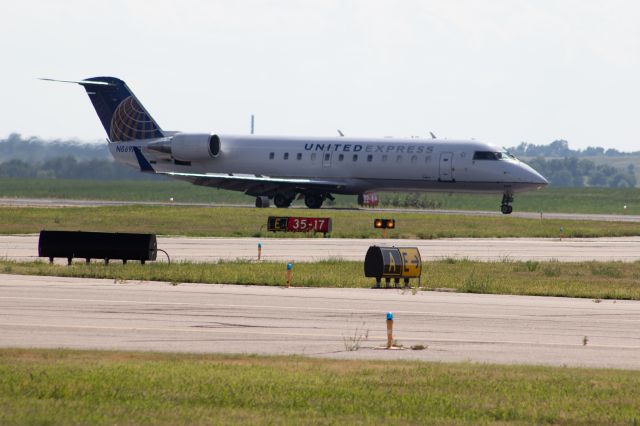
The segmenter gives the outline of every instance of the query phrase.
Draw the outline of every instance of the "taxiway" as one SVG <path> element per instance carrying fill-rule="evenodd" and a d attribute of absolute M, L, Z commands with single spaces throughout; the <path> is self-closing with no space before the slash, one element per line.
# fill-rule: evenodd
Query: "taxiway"
<path fill-rule="evenodd" d="M 200 262 L 241 259 L 251 260 L 257 258 L 257 244 L 262 243 L 262 258 L 267 261 L 283 261 L 306 262 L 333 259 L 363 261 L 369 245 L 418 247 L 423 260 L 436 260 L 450 258 L 486 261 L 520 260 L 597 261 L 640 261 L 640 237 L 562 239 L 554 238 L 462 238 L 427 240 L 308 238 L 214 238 L 158 237 L 158 247 L 168 252 L 172 260 L 184 260 Z M 37 260 L 38 235 L 9 235 L 0 237 L 0 258 L 15 260 Z M 164 254 L 158 253 L 158 261 L 166 261 Z"/>
<path fill-rule="evenodd" d="M 254 204 L 233 204 L 211 203 L 156 201 L 126 201 L 104 200 L 60 199 L 36 198 L 0 198 L 0 206 L 15 207 L 41 207 L 45 208 L 62 207 L 93 207 L 116 206 L 146 205 L 153 206 L 180 206 L 213 207 L 252 208 Z M 515 210 L 510 216 L 514 217 L 534 219 L 584 220 L 626 222 L 640 222 L 640 215 L 622 214 L 593 214 L 571 213 L 523 212 Z M 322 210 L 359 210 L 372 212 L 407 213 L 417 213 L 435 215 L 475 216 L 492 217 L 499 217 L 504 216 L 498 210 L 492 211 L 466 210 L 422 209 L 390 208 L 352 208 L 338 207 L 334 208 L 325 206 Z M 273 208 L 274 215 L 282 215 L 284 210 Z M 307 209 L 303 206 L 292 206 L 292 210 Z"/>
<path fill-rule="evenodd" d="M 463 361 L 517 364 L 536 364 L 640 369 L 640 302 L 562 298 L 418 292 L 395 290 L 282 288 L 271 287 L 160 283 L 6 275 L 0 275 L 0 347 L 54 348 L 276 354 L 294 354 L 352 359 L 393 359 L 439 361 Z M 388 310 L 395 313 L 394 338 L 406 347 L 420 344 L 428 347 L 424 350 L 380 350 L 386 339 L 385 314 Z M 359 343 L 359 349 L 352 351 L 354 343 Z"/>

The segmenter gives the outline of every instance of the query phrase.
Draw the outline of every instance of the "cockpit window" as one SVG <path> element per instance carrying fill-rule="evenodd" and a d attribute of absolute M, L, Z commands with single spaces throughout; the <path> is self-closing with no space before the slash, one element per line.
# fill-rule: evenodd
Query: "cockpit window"
<path fill-rule="evenodd" d="M 473 160 L 498 160 L 502 159 L 502 153 L 498 152 L 484 151 L 476 151 L 474 154 Z"/>
<path fill-rule="evenodd" d="M 516 157 L 511 154 L 506 150 L 501 152 L 485 151 L 477 151 L 474 153 L 473 160 L 516 160 Z"/>

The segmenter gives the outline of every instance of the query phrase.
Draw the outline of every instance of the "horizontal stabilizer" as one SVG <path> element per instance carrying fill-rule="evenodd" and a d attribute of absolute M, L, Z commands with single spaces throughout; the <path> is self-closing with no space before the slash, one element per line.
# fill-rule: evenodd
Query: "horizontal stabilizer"
<path fill-rule="evenodd" d="M 47 78 L 39 78 L 39 80 L 57 82 L 70 83 L 84 85 L 90 85 L 111 86 L 115 86 L 115 84 L 107 83 L 109 82 L 97 81 L 91 81 L 83 80 L 79 81 L 69 80 L 62 80 Z"/>

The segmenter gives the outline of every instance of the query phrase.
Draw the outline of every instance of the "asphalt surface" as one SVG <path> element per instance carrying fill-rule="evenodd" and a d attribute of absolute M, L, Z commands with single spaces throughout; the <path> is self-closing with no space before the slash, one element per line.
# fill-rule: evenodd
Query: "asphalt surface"
<path fill-rule="evenodd" d="M 507 238 L 481 238 L 422 240 L 303 238 L 286 239 L 282 238 L 202 238 L 180 237 L 158 237 L 158 247 L 166 251 L 172 260 L 185 260 L 201 262 L 241 259 L 257 259 L 258 243 L 262 243 L 262 259 L 268 261 L 285 261 L 304 262 L 334 259 L 363 261 L 369 245 L 418 247 L 423 260 L 436 260 L 450 258 L 486 261 L 529 260 L 583 261 L 590 260 L 607 261 L 611 260 L 632 261 L 640 260 L 640 237 L 567 239 Z M 0 236 L 0 259 L 25 260 L 36 260 L 38 253 L 38 235 L 33 235 Z M 166 261 L 165 254 L 158 253 L 158 261 Z M 63 258 L 56 262 L 67 262 Z"/>
<path fill-rule="evenodd" d="M 510 364 L 536 364 L 640 369 L 640 302 L 538 297 L 463 294 L 393 290 L 278 288 L 271 287 L 157 283 L 65 278 L 0 275 L 0 347 L 104 349 L 158 351 L 287 354 L 353 359 L 363 359 L 488 362 Z M 426 350 L 384 350 L 387 311 L 394 311 L 394 338 L 404 346 L 425 345 Z M 357 344 L 360 349 L 349 352 Z"/>
<path fill-rule="evenodd" d="M 229 204 L 147 201 L 127 201 L 93 200 L 56 199 L 0 198 L 0 206 L 25 207 L 89 207 L 112 206 L 143 205 L 150 205 L 167 206 L 171 205 L 184 206 L 246 208 L 253 206 L 249 204 Z M 548 213 L 544 212 L 542 217 L 548 219 L 573 220 L 613 221 L 622 222 L 640 222 L 640 216 L 636 215 L 590 214 L 564 213 Z M 498 210 L 492 211 L 439 210 L 425 209 L 379 208 L 376 209 L 363 208 L 364 211 L 396 212 L 407 212 L 440 215 L 451 215 L 497 217 L 502 215 Z M 516 207 L 516 211 L 510 216 L 524 218 L 537 219 L 541 218 L 540 212 L 518 212 Z M 359 210 L 354 208 L 333 208 L 337 210 Z M 281 214 L 284 210 L 273 208 L 274 212 Z M 292 209 L 305 208 L 301 206 L 296 206 Z M 333 210 L 329 207 L 324 207 L 323 210 Z"/>

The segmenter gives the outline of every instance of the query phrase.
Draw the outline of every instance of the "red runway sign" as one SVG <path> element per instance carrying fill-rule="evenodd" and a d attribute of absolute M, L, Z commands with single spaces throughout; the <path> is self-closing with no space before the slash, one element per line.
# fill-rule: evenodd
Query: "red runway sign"
<path fill-rule="evenodd" d="M 332 223 L 331 218 L 303 217 L 279 217 L 269 216 L 268 220 L 267 229 L 268 231 L 277 232 L 313 232 L 330 233 L 332 229 Z"/>

